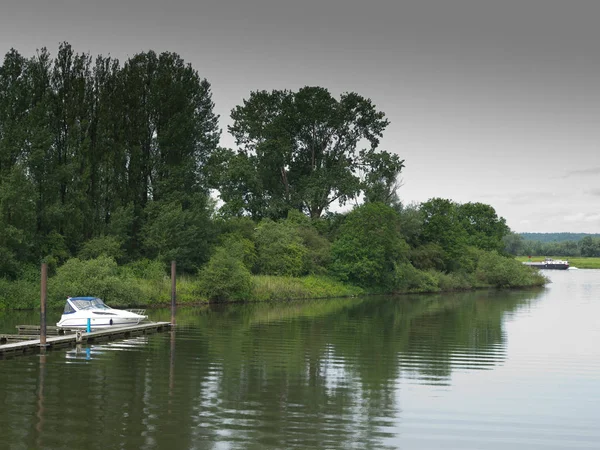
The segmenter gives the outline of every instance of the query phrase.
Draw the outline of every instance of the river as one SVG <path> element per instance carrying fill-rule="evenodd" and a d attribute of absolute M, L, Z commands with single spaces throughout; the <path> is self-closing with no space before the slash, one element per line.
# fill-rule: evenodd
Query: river
<path fill-rule="evenodd" d="M 0 360 L 0 449 L 394 449 L 600 449 L 600 270 L 594 270 L 546 271 L 552 282 L 545 289 L 418 296 L 378 297 L 178 309 L 176 331 L 86 347 L 50 351 L 46 356 L 34 355 Z M 39 314 L 31 312 L 0 313 L 0 332 L 14 332 L 14 324 L 37 322 Z M 154 320 L 169 320 L 168 310 L 149 311 Z M 61 311 L 50 311 L 50 321 L 57 321 Z"/>

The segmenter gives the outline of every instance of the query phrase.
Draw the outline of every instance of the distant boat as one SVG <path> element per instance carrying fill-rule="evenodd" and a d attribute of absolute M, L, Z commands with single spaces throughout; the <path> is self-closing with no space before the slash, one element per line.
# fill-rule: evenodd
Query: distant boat
<path fill-rule="evenodd" d="M 100 298 L 92 297 L 68 297 L 60 320 L 56 325 L 61 328 L 86 328 L 89 318 L 91 328 L 103 328 L 113 326 L 117 326 L 136 325 L 147 318 L 144 310 L 124 310 L 114 309 L 105 304 Z"/>
<path fill-rule="evenodd" d="M 523 264 L 540 269 L 565 270 L 569 268 L 569 262 L 566 260 L 554 260 L 547 257 L 544 261 L 536 262 L 523 262 Z"/>

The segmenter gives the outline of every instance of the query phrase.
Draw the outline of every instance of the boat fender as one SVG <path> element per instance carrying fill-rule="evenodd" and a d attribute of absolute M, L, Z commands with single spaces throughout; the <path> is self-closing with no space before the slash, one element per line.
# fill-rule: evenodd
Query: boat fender
<path fill-rule="evenodd" d="M 113 321 L 114 320 L 110 319 L 109 323 L 112 327 L 113 323 Z"/>

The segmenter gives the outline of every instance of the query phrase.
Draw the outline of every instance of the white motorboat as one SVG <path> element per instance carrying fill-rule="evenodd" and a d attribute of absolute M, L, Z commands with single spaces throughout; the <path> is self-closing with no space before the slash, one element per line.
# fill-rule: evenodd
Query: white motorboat
<path fill-rule="evenodd" d="M 87 328 L 89 319 L 91 329 L 104 328 L 112 326 L 120 326 L 135 325 L 146 319 L 145 310 L 124 310 L 114 309 L 105 304 L 100 298 L 92 297 L 67 297 L 66 304 L 60 320 L 56 325 L 61 328 Z"/>

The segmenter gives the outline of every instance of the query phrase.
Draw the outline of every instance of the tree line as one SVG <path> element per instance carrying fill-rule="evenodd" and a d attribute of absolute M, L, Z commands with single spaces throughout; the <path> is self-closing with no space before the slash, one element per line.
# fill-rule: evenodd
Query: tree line
<path fill-rule="evenodd" d="M 593 238 L 600 238 L 600 234 L 582 233 L 561 232 L 557 233 L 530 233 L 519 233 L 520 237 L 521 235 L 525 241 L 540 241 L 545 243 L 552 242 L 579 241 L 585 237 L 589 236 Z"/>
<path fill-rule="evenodd" d="M 420 205 L 402 205 L 396 192 L 404 161 L 398 155 L 379 149 L 379 142 L 389 122 L 370 100 L 352 92 L 335 97 L 325 88 L 308 86 L 297 90 L 256 91 L 232 110 L 229 131 L 236 141 L 237 149 L 220 148 L 218 118 L 214 111 L 210 83 L 176 53 L 142 52 L 121 63 L 114 58 L 76 53 L 68 43 L 62 43 L 55 58 L 44 48 L 28 59 L 13 49 L 6 54 L 0 69 L 0 277 L 18 279 L 44 259 L 54 269 L 72 258 L 87 260 L 104 256 L 126 265 L 142 260 L 176 261 L 184 272 L 203 274 L 204 288 L 220 298 L 219 284 L 226 276 L 238 294 L 248 289 L 248 274 L 267 274 L 291 276 L 320 273 L 363 286 L 383 286 L 388 289 L 441 283 L 429 272 L 474 274 L 487 253 L 504 253 L 504 237 L 511 231 L 491 206 L 478 203 L 459 204 L 438 197 Z M 331 205 L 356 205 L 349 214 L 332 214 Z M 220 205 L 210 194 L 218 191 Z"/>
<path fill-rule="evenodd" d="M 541 236 L 541 239 L 532 239 L 529 234 L 516 234 L 512 233 L 504 238 L 507 253 L 517 256 L 551 256 L 574 257 L 600 257 L 600 237 L 593 235 L 579 234 L 583 237 L 579 239 L 565 240 L 547 240 L 545 236 Z M 571 233 L 559 233 L 563 235 L 571 236 Z M 579 236 L 577 233 L 572 235 Z"/>

